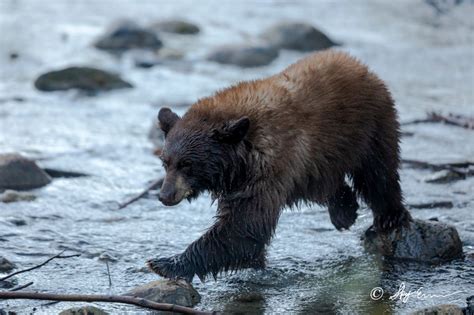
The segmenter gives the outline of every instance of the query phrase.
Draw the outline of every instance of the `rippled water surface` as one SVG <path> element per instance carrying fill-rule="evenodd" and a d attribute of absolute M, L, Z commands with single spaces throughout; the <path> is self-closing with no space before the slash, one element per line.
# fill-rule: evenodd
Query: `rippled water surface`
<path fill-rule="evenodd" d="M 0 254 L 22 266 L 32 266 L 63 249 L 83 254 L 78 258 L 57 260 L 38 270 L 18 277 L 20 283 L 35 281 L 31 289 L 54 292 L 85 293 L 121 293 L 158 277 L 143 270 L 145 260 L 156 255 L 164 256 L 180 252 L 211 224 L 215 210 L 208 196 L 170 208 L 164 207 L 153 197 L 143 199 L 123 210 L 117 210 L 118 203 L 142 190 L 148 183 L 165 174 L 146 135 L 160 106 L 194 101 L 236 81 L 260 77 L 277 72 L 301 57 L 302 53 L 285 51 L 269 66 L 245 70 L 203 61 L 203 56 L 217 45 L 256 41 L 259 32 L 273 23 L 285 20 L 307 21 L 319 27 L 351 53 L 366 63 L 388 83 L 395 97 L 402 121 L 423 117 L 430 110 L 474 116 L 474 6 L 468 0 L 440 15 L 424 1 L 228 1 L 58 1 L 0 0 L 0 153 L 15 151 L 37 160 L 41 166 L 84 172 L 92 176 L 72 179 L 57 179 L 47 187 L 33 191 L 38 197 L 36 201 L 0 204 Z M 286 313 L 405 313 L 417 308 L 444 303 L 464 304 L 467 296 L 474 294 L 474 214 L 474 177 L 444 185 L 428 184 L 423 180 L 430 172 L 403 168 L 402 183 L 407 204 L 448 200 L 454 203 L 453 209 L 412 210 L 413 216 L 425 219 L 435 217 L 456 226 L 470 259 L 434 266 L 415 264 L 383 265 L 362 250 L 359 238 L 373 218 L 367 209 L 361 210 L 355 228 L 341 233 L 332 227 L 326 210 L 316 206 L 284 213 L 269 252 L 269 268 L 263 272 L 245 271 L 194 284 L 203 297 L 199 309 L 261 314 Z M 184 17 L 200 25 L 203 31 L 196 37 L 163 36 L 164 45 L 185 52 L 185 59 L 181 62 L 144 69 L 135 68 L 129 54 L 120 59 L 94 49 L 90 44 L 112 22 L 121 18 L 129 18 L 145 25 L 152 21 L 175 16 Z M 437 162 L 473 160 L 474 140 L 472 131 L 450 126 L 427 124 L 407 127 L 403 130 L 415 134 L 402 140 L 402 156 L 406 158 Z M 42 72 L 68 65 L 92 65 L 115 71 L 134 84 L 135 88 L 88 96 L 75 92 L 42 93 L 33 89 L 32 81 Z M 67 302 L 44 307 L 37 301 L 8 302 L 11 309 L 23 313 L 52 314 L 68 307 Z M 427 296 L 403 301 L 389 299 L 402 282 L 410 290 L 421 289 Z M 105 264 L 97 258 L 105 252 L 117 259 L 110 265 L 113 285 L 109 288 Z M 135 307 L 108 304 L 100 307 L 116 312 L 139 312 Z M 381 300 L 373 301 L 369 295 L 373 287 L 380 287 L 387 292 Z M 9 60 L 10 52 L 19 52 L 19 59 Z M 16 226 L 15 219 L 24 219 L 26 225 Z"/>

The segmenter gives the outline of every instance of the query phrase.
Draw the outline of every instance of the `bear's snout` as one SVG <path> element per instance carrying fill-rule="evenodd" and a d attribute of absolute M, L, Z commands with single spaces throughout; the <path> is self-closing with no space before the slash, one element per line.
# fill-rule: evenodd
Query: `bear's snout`
<path fill-rule="evenodd" d="M 184 179 L 180 174 L 175 174 L 175 172 L 171 172 L 167 174 L 160 190 L 159 196 L 159 200 L 166 206 L 171 206 L 176 205 L 189 195 L 191 190 Z"/>

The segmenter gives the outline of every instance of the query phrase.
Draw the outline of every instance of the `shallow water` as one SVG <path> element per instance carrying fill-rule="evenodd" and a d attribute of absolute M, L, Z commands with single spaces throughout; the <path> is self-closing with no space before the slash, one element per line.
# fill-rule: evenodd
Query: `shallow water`
<path fill-rule="evenodd" d="M 356 55 L 387 81 L 395 97 L 402 121 L 423 117 L 429 110 L 474 115 L 474 7 L 469 0 L 439 16 L 423 1 L 293 1 L 230 2 L 208 1 L 193 2 L 189 1 L 40 1 L 1 0 L 0 5 L 0 76 L 0 153 L 16 151 L 38 160 L 42 166 L 84 172 L 93 176 L 71 179 L 56 179 L 51 185 L 33 192 L 38 196 L 36 201 L 0 205 L 0 254 L 22 266 L 30 266 L 63 249 L 81 253 L 81 257 L 54 261 L 41 269 L 18 277 L 20 284 L 35 281 L 31 289 L 54 292 L 85 293 L 122 293 L 157 276 L 141 271 L 145 260 L 156 255 L 165 256 L 180 252 L 211 224 L 215 210 L 208 196 L 170 208 L 164 207 L 154 198 L 143 199 L 123 210 L 116 210 L 118 203 L 139 192 L 150 181 L 163 175 L 161 164 L 151 153 L 153 148 L 146 135 L 160 106 L 196 100 L 236 81 L 260 77 L 277 72 L 304 55 L 297 52 L 283 51 L 278 59 L 266 67 L 246 70 L 204 62 L 202 57 L 214 46 L 231 43 L 255 41 L 260 30 L 280 20 L 303 20 L 313 23 L 343 45 L 339 48 Z M 371 223 L 371 213 L 366 209 L 361 210 L 353 230 L 340 233 L 334 230 L 325 209 L 315 206 L 284 212 L 269 252 L 269 267 L 265 272 L 243 271 L 201 284 L 195 279 L 194 284 L 203 297 L 199 309 L 251 313 L 405 313 L 417 308 L 444 303 L 464 304 L 466 297 L 474 293 L 474 259 L 433 266 L 414 264 L 383 265 L 363 251 L 358 238 Z M 120 18 L 130 18 L 144 24 L 173 15 L 184 17 L 199 24 L 204 31 L 196 37 L 163 36 L 164 45 L 186 52 L 183 62 L 146 69 L 135 68 L 130 55 L 118 59 L 94 49 L 90 44 L 110 23 Z M 456 225 L 466 253 L 474 253 L 474 177 L 446 185 L 427 184 L 423 180 L 430 171 L 402 169 L 402 183 L 407 203 L 449 200 L 455 204 L 452 209 L 412 210 L 413 216 L 424 219 L 435 218 Z M 402 158 L 439 162 L 467 160 L 474 158 L 474 138 L 471 131 L 449 126 L 428 124 L 405 127 L 415 136 L 402 138 Z M 73 64 L 93 65 L 116 71 L 135 85 L 135 89 L 110 92 L 91 97 L 76 92 L 42 93 L 34 90 L 32 82 L 41 72 Z M 68 307 L 67 303 L 38 308 L 44 303 L 36 301 L 0 302 L 0 306 L 22 313 L 51 314 Z M 398 289 L 405 282 L 407 291 L 421 289 L 427 296 L 403 301 L 389 299 Z M 108 286 L 106 267 L 98 258 L 104 251 L 118 259 L 111 266 L 112 288 Z M 100 305 L 116 313 L 140 313 L 136 308 L 119 305 Z M 369 295 L 373 287 L 382 287 L 386 293 L 380 301 L 373 301 Z M 27 224 L 19 227 L 11 222 L 21 217 Z M 12 61 L 8 57 L 11 52 L 18 52 L 21 57 Z"/>

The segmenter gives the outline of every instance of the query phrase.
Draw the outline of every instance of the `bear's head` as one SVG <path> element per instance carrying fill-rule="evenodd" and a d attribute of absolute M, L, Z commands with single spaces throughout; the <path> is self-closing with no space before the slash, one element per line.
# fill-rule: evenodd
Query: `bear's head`
<path fill-rule="evenodd" d="M 186 115 L 182 118 L 168 108 L 162 108 L 158 115 L 159 124 L 165 136 L 165 143 L 160 157 L 167 173 L 159 194 L 159 199 L 164 205 L 171 206 L 177 204 L 186 198 L 190 200 L 196 197 L 202 192 L 207 190 L 217 195 L 232 189 L 232 185 L 242 177 L 242 172 L 245 172 L 244 163 L 246 156 L 245 152 L 249 145 L 244 139 L 249 129 L 250 123 L 248 117 L 241 117 L 237 119 L 216 122 L 207 117 Z"/>

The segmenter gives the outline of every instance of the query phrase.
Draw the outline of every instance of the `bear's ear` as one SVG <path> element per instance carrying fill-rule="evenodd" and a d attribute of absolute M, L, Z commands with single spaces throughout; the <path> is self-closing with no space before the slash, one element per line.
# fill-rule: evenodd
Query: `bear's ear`
<path fill-rule="evenodd" d="M 250 121 L 248 117 L 242 117 L 241 119 L 228 121 L 222 128 L 216 129 L 213 132 L 213 137 L 218 140 L 225 143 L 235 144 L 239 142 L 244 138 L 248 131 L 250 125 Z"/>
<path fill-rule="evenodd" d="M 165 108 L 161 108 L 158 115 L 159 125 L 165 135 L 165 137 L 177 121 L 180 119 L 178 115 L 171 111 L 171 109 L 164 107 Z"/>

